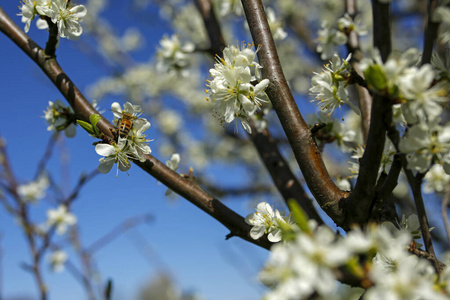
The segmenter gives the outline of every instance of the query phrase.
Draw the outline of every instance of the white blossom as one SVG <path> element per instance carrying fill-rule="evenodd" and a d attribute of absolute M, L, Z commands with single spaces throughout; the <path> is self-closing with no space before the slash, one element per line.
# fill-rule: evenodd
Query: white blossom
<path fill-rule="evenodd" d="M 194 49 L 194 45 L 191 43 L 186 43 L 182 45 L 180 40 L 177 35 L 173 35 L 169 38 L 168 36 L 164 36 L 160 43 L 161 48 L 158 49 L 157 54 L 158 61 L 157 65 L 157 69 L 161 72 L 180 72 L 184 77 L 189 75 L 187 68 L 190 63 L 190 54 Z"/>
<path fill-rule="evenodd" d="M 148 135 L 143 133 L 152 125 L 144 118 L 138 118 L 141 112 L 141 107 L 138 105 L 134 105 L 129 102 L 125 103 L 123 111 L 119 103 L 114 102 L 111 106 L 114 116 L 113 122 L 117 128 L 117 142 L 113 142 L 110 144 L 101 143 L 96 145 L 95 150 L 98 154 L 105 157 L 99 159 L 100 163 L 98 169 L 101 173 L 105 174 L 109 172 L 114 164 L 117 163 L 117 169 L 116 176 L 118 176 L 118 170 L 125 171 L 129 170 L 131 166 L 130 159 L 134 159 L 142 162 L 146 161 L 145 154 L 151 154 L 151 149 L 148 144 L 150 140 L 146 138 Z M 125 121 L 130 123 L 125 125 L 125 123 L 122 125 Z"/>
<path fill-rule="evenodd" d="M 343 33 L 332 27 L 325 21 L 321 23 L 321 28 L 318 32 L 318 39 L 317 37 L 318 44 L 316 50 L 317 52 L 321 53 L 321 59 L 325 60 L 332 57 L 335 53 L 335 49 L 337 45 L 342 45 L 347 43 L 347 36 Z"/>
<path fill-rule="evenodd" d="M 361 19 L 359 15 L 357 16 L 353 19 L 346 13 L 343 17 L 338 19 L 337 24 L 339 30 L 347 34 L 353 31 L 354 31 L 360 36 L 366 35 L 368 31 L 365 25 L 361 23 Z"/>
<path fill-rule="evenodd" d="M 220 5 L 219 12 L 221 16 L 225 16 L 231 14 L 233 14 L 237 16 L 241 16 L 243 14 L 243 10 L 242 6 L 241 1 L 237 0 L 220 0 Z"/>
<path fill-rule="evenodd" d="M 223 52 L 224 56 L 223 58 L 216 57 L 215 69 L 210 69 L 210 74 L 214 79 L 208 82 L 207 87 L 210 89 L 205 91 L 210 95 L 207 99 L 212 101 L 215 105 L 215 114 L 221 123 L 231 123 L 237 118 L 240 120 L 243 127 L 248 133 L 251 133 L 249 118 L 261 107 L 263 103 L 268 101 L 264 91 L 269 84 L 269 79 L 262 79 L 258 84 L 254 85 L 250 82 L 260 78 L 259 68 L 263 68 L 258 63 L 254 61 L 258 48 L 255 52 L 250 46 L 242 45 L 242 49 L 234 46 L 226 47 Z"/>
<path fill-rule="evenodd" d="M 450 175 L 446 174 L 442 165 L 440 164 L 434 164 L 426 174 L 424 178 L 424 184 L 423 189 L 424 193 L 443 193 L 450 188 Z"/>
<path fill-rule="evenodd" d="M 280 223 L 289 224 L 285 217 L 284 218 L 276 208 L 275 212 L 270 205 L 266 202 L 262 202 L 257 205 L 255 214 L 254 212 L 246 216 L 245 221 L 248 224 L 253 226 L 250 232 L 250 236 L 254 239 L 258 239 L 265 234 L 268 234 L 268 240 L 272 242 L 279 242 L 282 238 L 281 233 L 282 235 L 279 225 Z"/>
<path fill-rule="evenodd" d="M 315 99 L 310 102 L 318 102 L 317 105 L 320 105 L 320 109 L 329 115 L 333 113 L 336 108 L 340 108 L 344 103 L 348 104 L 358 115 L 360 110 L 350 102 L 346 88 L 347 83 L 346 80 L 348 78 L 350 66 L 348 62 L 351 56 L 350 55 L 345 59 L 341 59 L 336 53 L 328 65 L 327 63 L 321 73 L 315 73 L 311 80 L 310 94 L 315 96 Z"/>
<path fill-rule="evenodd" d="M 272 8 L 268 7 L 267 9 L 266 7 L 266 12 L 267 18 L 274 40 L 282 40 L 286 38 L 287 34 L 284 30 L 282 26 L 281 21 L 276 18 L 275 12 Z"/>
<path fill-rule="evenodd" d="M 385 258 L 381 259 L 376 263 L 370 273 L 370 277 L 375 284 L 374 286 L 368 289 L 364 297 L 365 300 L 391 299 L 394 300 L 441 300 L 447 299 L 445 296 L 436 292 L 433 286 L 433 276 L 434 272 L 433 268 L 428 261 L 424 259 L 420 259 L 416 256 L 406 254 L 406 251 L 403 251 L 404 255 L 396 260 L 390 260 Z"/>
<path fill-rule="evenodd" d="M 46 194 L 46 190 L 49 186 L 49 181 L 47 176 L 45 175 L 41 175 L 34 181 L 30 182 L 26 184 L 22 184 L 17 187 L 17 192 L 23 201 L 28 202 L 36 202 L 40 199 L 44 198 Z"/>
<path fill-rule="evenodd" d="M 331 230 L 323 225 L 318 227 L 310 221 L 309 226 L 312 230 L 311 234 L 300 232 L 297 234 L 295 241 L 282 244 L 277 244 L 272 247 L 270 257 L 263 270 L 259 275 L 259 279 L 272 289 L 266 295 L 265 299 L 274 299 L 287 300 L 302 299 L 306 298 L 315 292 L 326 298 L 336 292 L 336 279 L 332 269 L 345 263 L 351 254 L 343 245 Z"/>
<path fill-rule="evenodd" d="M 76 130 L 75 126 L 73 122 L 75 114 L 70 106 L 66 106 L 61 100 L 56 100 L 55 102 L 49 101 L 49 105 L 44 112 L 44 117 L 48 124 L 47 131 L 60 131 L 64 130 L 66 137 L 74 137 L 76 134 Z"/>
<path fill-rule="evenodd" d="M 431 86 L 435 74 L 432 69 L 431 65 L 427 64 L 418 69 L 414 67 L 407 69 L 399 79 L 399 86 L 402 96 L 408 100 L 403 106 L 403 115 L 408 123 L 412 124 L 429 119 L 433 120 L 441 114 L 442 110 L 441 104 L 448 101 L 448 92 L 445 88 L 444 82 Z"/>
<path fill-rule="evenodd" d="M 62 235 L 66 233 L 68 227 L 73 225 L 76 224 L 77 220 L 75 216 L 67 210 L 67 206 L 63 205 L 61 205 L 56 209 L 51 209 L 47 211 L 47 221 L 46 223 L 49 228 L 56 227 L 56 232 L 60 235 Z"/>
<path fill-rule="evenodd" d="M 427 171 L 433 161 L 442 164 L 444 169 L 447 174 L 450 174 L 450 123 L 441 126 L 436 123 L 440 120 L 434 120 L 431 124 L 420 123 L 409 128 L 404 138 L 400 141 L 399 148 L 401 152 L 407 154 L 408 162 L 408 168 L 424 173 Z"/>
<path fill-rule="evenodd" d="M 118 176 L 118 170 L 124 171 L 124 172 L 129 170 L 131 166 L 129 159 L 130 155 L 129 148 L 126 147 L 126 140 L 119 138 L 119 143 L 114 145 L 104 144 L 96 144 L 95 150 L 98 154 L 105 157 L 100 158 L 100 164 L 98 167 L 99 173 L 105 174 L 109 172 L 114 164 L 117 163 L 118 165 L 117 169 L 116 176 Z"/>
<path fill-rule="evenodd" d="M 75 40 L 79 38 L 83 31 L 80 23 L 86 15 L 87 11 L 84 5 L 77 5 L 73 7 L 70 7 L 67 0 L 52 0 L 52 5 L 51 10 L 47 11 L 47 15 L 51 18 L 52 22 L 57 25 L 59 34 L 60 37 Z"/>
<path fill-rule="evenodd" d="M 49 261 L 51 270 L 57 273 L 62 272 L 64 269 L 65 264 L 67 260 L 67 255 L 64 251 L 60 250 L 57 250 L 53 252 L 49 258 Z"/>
<path fill-rule="evenodd" d="M 22 4 L 23 5 L 19 7 L 21 11 L 22 12 L 18 16 L 22 16 L 21 21 L 26 24 L 25 25 L 24 31 L 28 33 L 30 26 L 31 22 L 38 14 L 36 8 L 40 3 L 42 1 L 27 0 L 23 0 Z"/>

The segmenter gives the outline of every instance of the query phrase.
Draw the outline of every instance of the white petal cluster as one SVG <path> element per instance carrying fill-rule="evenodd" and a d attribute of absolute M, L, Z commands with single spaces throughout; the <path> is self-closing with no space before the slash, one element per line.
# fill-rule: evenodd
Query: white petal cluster
<path fill-rule="evenodd" d="M 30 182 L 26 184 L 22 184 L 17 187 L 17 192 L 23 201 L 28 202 L 36 202 L 41 199 L 45 197 L 46 193 L 46 190 L 49 186 L 49 181 L 47 176 L 45 175 L 41 175 L 34 181 Z"/>
<path fill-rule="evenodd" d="M 273 37 L 274 40 L 282 40 L 286 38 L 287 37 L 287 33 L 285 32 L 283 28 L 280 20 L 276 18 L 275 12 L 272 8 L 268 7 L 270 8 L 266 8 L 266 12 L 267 18 Z"/>
<path fill-rule="evenodd" d="M 316 223 L 310 221 L 309 226 L 311 230 L 311 234 L 305 233 L 299 233 L 294 241 L 275 245 L 271 249 L 271 254 L 267 263 L 263 270 L 259 275 L 259 279 L 266 285 L 273 289 L 265 295 L 267 296 L 263 299 L 284 299 L 288 300 L 301 299 L 306 299 L 315 292 L 324 297 L 329 296 L 336 292 L 336 280 L 333 273 L 333 269 L 345 263 L 352 253 L 341 243 L 338 243 L 335 234 L 327 227 L 317 227 Z"/>
<path fill-rule="evenodd" d="M 243 44 L 241 47 L 231 46 L 225 48 L 223 52 L 223 58 L 216 57 L 215 69 L 210 69 L 210 75 L 214 78 L 206 84 L 209 89 L 205 91 L 210 95 L 207 99 L 212 101 L 215 105 L 215 113 L 220 122 L 229 124 L 236 119 L 240 120 L 243 127 L 248 133 L 251 133 L 251 128 L 249 122 L 249 117 L 253 115 L 261 107 L 263 102 L 268 102 L 265 90 L 269 84 L 269 79 L 264 79 L 255 85 L 252 82 L 259 79 L 261 66 L 254 60 L 259 49 L 253 50 L 251 45 Z"/>
<path fill-rule="evenodd" d="M 76 128 L 73 121 L 75 119 L 75 115 L 71 107 L 66 105 L 60 100 L 56 100 L 55 102 L 49 101 L 49 105 L 44 112 L 44 117 L 48 124 L 47 131 L 60 131 L 64 130 L 66 137 L 74 137 L 76 134 Z"/>
<path fill-rule="evenodd" d="M 330 116 L 336 108 L 340 108 L 344 103 L 348 104 L 358 115 L 360 110 L 352 104 L 349 99 L 347 90 L 346 89 L 347 81 L 350 75 L 349 71 L 351 67 L 348 61 L 350 60 L 351 56 L 349 55 L 346 59 L 342 59 L 336 54 L 334 54 L 332 59 L 329 64 L 327 64 L 321 73 L 315 73 L 311 80 L 310 94 L 315 96 L 315 99 L 310 102 L 318 102 L 317 105 L 320 105 L 320 109 L 328 115 Z"/>
<path fill-rule="evenodd" d="M 257 205 L 255 214 L 254 212 L 246 216 L 245 221 L 248 224 L 253 226 L 250 232 L 250 236 L 254 239 L 258 239 L 265 234 L 268 234 L 268 240 L 272 242 L 277 242 L 281 241 L 282 233 L 280 227 L 280 223 L 286 224 L 286 226 L 289 222 L 288 218 L 284 217 L 280 213 L 277 209 L 273 210 L 271 206 L 266 202 L 262 202 Z"/>
<path fill-rule="evenodd" d="M 179 166 L 180 160 L 180 156 L 178 153 L 174 153 L 173 155 L 172 153 L 170 160 L 167 160 L 166 162 L 166 166 L 175 172 L 176 172 Z M 170 189 L 167 189 L 165 196 L 171 195 L 174 192 Z"/>
<path fill-rule="evenodd" d="M 49 262 L 51 270 L 54 272 L 58 273 L 63 271 L 68 257 L 66 253 L 64 251 L 60 250 L 57 250 L 53 252 L 49 258 Z"/>
<path fill-rule="evenodd" d="M 77 219 L 72 213 L 68 212 L 67 206 L 61 205 L 56 209 L 51 209 L 47 211 L 47 220 L 46 224 L 49 229 L 55 227 L 58 234 L 61 235 L 65 234 L 69 226 L 76 225 Z"/>
<path fill-rule="evenodd" d="M 55 24 L 58 28 L 59 37 L 75 40 L 79 38 L 83 31 L 80 23 L 86 15 L 87 11 L 84 5 L 77 5 L 70 8 L 68 0 L 24 0 L 22 5 L 20 8 L 22 12 L 20 15 L 22 16 L 22 22 L 25 23 L 25 32 L 29 31 L 31 21 L 37 16 L 48 17 L 54 25 Z M 43 29 L 47 27 L 41 23 L 37 27 Z"/>
<path fill-rule="evenodd" d="M 337 24 L 337 26 L 341 32 L 349 33 L 353 31 L 357 33 L 360 36 L 366 35 L 368 32 L 366 26 L 362 23 L 360 15 L 356 16 L 353 20 L 347 13 L 343 17 L 338 19 Z"/>
<path fill-rule="evenodd" d="M 425 259 L 419 258 L 408 252 L 408 246 L 411 241 L 411 236 L 408 229 L 391 231 L 386 227 L 373 224 L 364 229 L 355 228 L 348 232 L 346 236 L 337 235 L 325 226 L 318 226 L 314 221 L 308 221 L 309 232 L 301 231 L 297 232 L 294 240 L 274 245 L 267 263 L 259 275 L 259 279 L 270 288 L 263 299 L 291 300 L 298 299 L 307 299 L 312 295 L 319 299 L 347 299 L 344 295 L 340 295 L 336 282 L 335 271 L 339 268 L 345 268 L 356 275 L 370 280 L 371 284 L 361 299 L 367 300 L 384 299 L 406 300 L 413 299 L 445 299 L 446 286 L 449 282 L 449 276 L 438 279 L 431 264 Z M 355 268 L 361 258 L 367 259 L 364 268 Z M 408 223 L 415 227 L 414 220 Z"/>
<path fill-rule="evenodd" d="M 316 52 L 321 53 L 321 59 L 325 60 L 330 58 L 336 53 L 335 49 L 337 45 L 342 45 L 347 43 L 348 38 L 344 33 L 329 25 L 325 20 L 321 25 L 321 29 L 318 32 L 318 39 L 317 37 L 318 44 L 316 48 Z"/>
<path fill-rule="evenodd" d="M 404 138 L 400 142 L 399 147 L 400 151 L 407 154 L 408 162 L 408 168 L 424 173 L 430 168 L 431 163 L 435 162 L 442 165 L 444 170 L 448 174 L 450 174 L 450 123 L 441 126 L 436 123 L 440 120 L 436 120 L 430 124 L 424 123 L 419 123 L 409 128 Z"/>
<path fill-rule="evenodd" d="M 221 0 L 220 3 L 220 7 L 219 12 L 221 16 L 226 16 L 230 14 L 233 14 L 237 16 L 242 16 L 243 14 L 243 8 L 240 0 Z"/>
<path fill-rule="evenodd" d="M 151 125 L 149 121 L 144 118 L 138 118 L 138 116 L 141 112 L 141 107 L 138 105 L 134 105 L 129 102 L 125 103 L 123 111 L 119 103 L 115 102 L 111 106 L 114 116 L 113 122 L 118 128 L 117 143 L 109 144 L 96 144 L 95 151 L 104 158 L 100 158 L 100 164 L 98 169 L 101 173 L 105 174 L 109 172 L 114 164 L 117 163 L 118 165 L 116 176 L 118 175 L 118 170 L 125 171 L 129 170 L 131 166 L 129 159 L 138 160 L 142 162 L 146 160 L 144 154 L 151 154 L 151 149 L 148 144 L 150 140 L 146 138 L 147 134 L 143 134 Z M 124 114 L 130 117 L 131 127 L 126 136 L 122 138 L 119 134 L 119 128 L 123 122 Z"/>
<path fill-rule="evenodd" d="M 164 36 L 160 43 L 161 48 L 158 49 L 157 54 L 157 70 L 161 72 L 170 72 L 179 73 L 185 77 L 189 75 L 187 68 L 190 64 L 190 54 L 194 49 L 194 45 L 191 43 L 187 43 L 182 45 L 180 40 L 177 35 L 173 35 L 170 37 Z"/>
<path fill-rule="evenodd" d="M 434 164 L 426 174 L 424 178 L 424 184 L 423 189 L 424 193 L 443 193 L 450 188 L 450 175 L 446 174 L 442 165 L 438 164 Z"/>

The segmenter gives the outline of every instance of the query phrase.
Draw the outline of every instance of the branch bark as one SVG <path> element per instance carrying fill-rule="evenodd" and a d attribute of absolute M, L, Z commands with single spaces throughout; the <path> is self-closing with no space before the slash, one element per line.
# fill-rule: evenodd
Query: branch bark
<path fill-rule="evenodd" d="M 323 163 L 320 152 L 313 140 L 310 132 L 309 127 L 303 118 L 297 106 L 285 79 L 264 10 L 263 6 L 260 0 L 242 0 L 242 3 L 252 36 L 256 44 L 261 45 L 261 48 L 258 54 L 259 61 L 263 67 L 263 77 L 269 79 L 271 83 L 266 91 L 276 112 L 308 186 L 311 192 L 322 208 L 336 222 L 337 226 L 346 227 L 343 213 L 339 205 L 341 199 L 347 197 L 348 193 L 342 191 L 335 185 Z"/>
<path fill-rule="evenodd" d="M 251 226 L 245 223 L 244 218 L 226 206 L 213 196 L 206 192 L 198 185 L 183 178 L 177 173 L 171 170 L 160 161 L 151 155 L 145 155 L 146 162 L 135 162 L 138 166 L 164 184 L 175 192 L 182 196 L 201 209 L 220 222 L 232 232 L 227 236 L 238 236 L 252 243 L 260 246 L 268 250 L 272 244 L 264 237 L 254 241 L 249 235 Z M 61 68 L 55 58 L 46 56 L 43 50 L 14 23 L 0 6 L 0 30 L 8 37 L 34 61 L 42 70 L 59 90 L 72 107 L 76 115 L 77 119 L 88 121 L 91 114 L 99 114 L 91 105 Z M 107 136 L 112 138 L 112 134 L 109 128 L 115 127 L 103 117 L 97 124 L 98 129 Z"/>

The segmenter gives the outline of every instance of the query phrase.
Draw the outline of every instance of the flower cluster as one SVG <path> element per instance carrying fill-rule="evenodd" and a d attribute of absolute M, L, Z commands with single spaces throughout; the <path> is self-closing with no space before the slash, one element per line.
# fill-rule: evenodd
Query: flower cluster
<path fill-rule="evenodd" d="M 409 253 L 408 248 L 412 238 L 408 231 L 416 229 L 416 222 L 411 222 L 413 228 L 392 231 L 385 227 L 372 224 L 364 230 L 355 227 L 345 236 L 337 235 L 325 225 L 318 226 L 315 221 L 309 220 L 305 229 L 297 229 L 294 239 L 272 246 L 270 258 L 259 275 L 259 279 L 271 289 L 263 299 L 291 300 L 296 299 L 305 299 L 314 294 L 316 299 L 347 299 L 337 287 L 336 270 L 344 268 L 369 286 L 362 299 L 372 300 L 379 299 L 447 299 L 445 287 L 450 283 L 448 278 L 439 279 L 434 275 L 434 267 L 425 259 L 419 258 Z M 360 259 L 365 259 L 364 268 L 359 265 Z M 448 265 L 443 273 L 448 272 Z"/>
<path fill-rule="evenodd" d="M 68 226 L 76 225 L 77 219 L 72 213 L 68 212 L 67 206 L 61 205 L 56 209 L 51 209 L 47 211 L 47 216 L 48 218 L 46 224 L 45 224 L 48 229 L 55 227 L 57 234 L 62 235 L 66 233 Z"/>
<path fill-rule="evenodd" d="M 31 21 L 37 17 L 35 16 L 46 17 L 57 26 L 59 35 L 60 37 L 75 40 L 79 38 L 83 31 L 79 22 L 81 22 L 87 13 L 86 7 L 80 4 L 70 8 L 68 0 L 23 0 L 22 6 L 20 6 L 21 11 L 22 21 L 25 25 L 25 32 L 28 32 L 30 27 Z M 46 26 L 42 21 L 37 24 L 39 29 L 43 29 L 48 27 L 48 23 Z"/>
<path fill-rule="evenodd" d="M 66 106 L 61 100 L 56 100 L 55 102 L 49 101 L 49 105 L 44 112 L 44 117 L 48 124 L 47 131 L 60 131 L 64 130 L 65 135 L 68 137 L 74 137 L 76 134 L 76 128 L 74 122 L 75 118 L 75 114 L 70 106 Z"/>
<path fill-rule="evenodd" d="M 391 55 L 384 64 L 378 52 L 374 54 L 373 61 L 363 61 L 362 65 L 369 88 L 373 91 L 391 99 L 392 103 L 398 103 L 401 107 L 401 118 L 407 125 L 407 129 L 399 145 L 400 152 L 407 154 L 409 168 L 423 173 L 427 171 L 434 162 L 442 165 L 447 174 L 450 174 L 450 124 L 443 125 L 439 124 L 444 104 L 448 99 L 450 83 L 445 79 L 445 74 L 440 69 L 427 64 L 418 67 L 419 53 L 416 49 L 410 49 L 399 55 Z"/>
<path fill-rule="evenodd" d="M 187 43 L 183 46 L 177 35 L 173 35 L 170 38 L 165 35 L 160 42 L 161 48 L 157 52 L 158 63 L 157 64 L 157 69 L 161 72 L 179 72 L 183 76 L 188 76 L 189 72 L 185 69 L 190 65 L 190 59 L 189 55 L 194 49 L 194 45 L 191 43 Z"/>
<path fill-rule="evenodd" d="M 276 18 L 275 12 L 272 8 L 268 7 L 267 9 L 266 7 L 266 12 L 267 18 L 274 40 L 282 40 L 286 38 L 287 37 L 287 33 L 285 32 L 283 28 L 280 20 Z"/>
<path fill-rule="evenodd" d="M 316 48 L 316 52 L 321 53 L 321 59 L 325 60 L 331 57 L 335 54 L 335 47 L 338 45 L 342 45 L 347 43 L 347 37 L 344 33 L 329 25 L 325 20 L 321 25 L 321 29 L 318 32 L 318 39 L 317 37 L 318 44 Z"/>
<path fill-rule="evenodd" d="M 358 115 L 360 110 L 350 102 L 346 88 L 350 75 L 351 67 L 349 63 L 351 56 L 350 54 L 346 59 L 342 59 L 335 53 L 330 63 L 325 66 L 321 73 L 315 73 L 311 80 L 312 87 L 310 89 L 311 94 L 315 96 L 315 99 L 310 102 L 318 101 L 317 105 L 320 105 L 320 109 L 325 112 L 330 116 L 336 108 L 340 108 L 345 103 L 349 105 Z"/>
<path fill-rule="evenodd" d="M 431 164 L 435 162 L 442 165 L 446 173 L 450 175 L 450 122 L 442 126 L 438 124 L 439 119 L 428 123 L 422 122 L 409 128 L 404 138 L 400 142 L 399 147 L 401 152 L 408 154 L 408 168 L 424 173 L 429 169 Z"/>
<path fill-rule="evenodd" d="M 141 107 L 138 105 L 134 105 L 128 102 L 124 105 L 124 109 L 121 108 L 119 103 L 114 102 L 111 107 L 115 118 L 113 122 L 116 124 L 117 132 L 117 141 L 110 144 L 101 143 L 96 145 L 95 150 L 98 154 L 105 157 L 100 159 L 100 164 L 98 169 L 101 173 L 105 174 L 109 172 L 114 164 L 118 163 L 117 176 L 118 174 L 118 170 L 125 171 L 129 170 L 131 166 L 129 159 L 138 160 L 142 162 L 147 159 L 143 156 L 146 154 L 150 154 L 151 150 L 148 144 L 150 140 L 146 139 L 147 135 L 143 133 L 150 127 L 150 123 L 144 118 L 138 118 L 138 116 L 141 112 Z"/>
<path fill-rule="evenodd" d="M 255 85 L 252 82 L 261 78 L 260 71 L 261 67 L 258 63 L 254 61 L 256 54 L 259 49 L 253 50 L 251 45 L 243 44 L 241 47 L 231 46 L 225 48 L 223 52 L 223 58 L 216 57 L 215 69 L 210 69 L 210 75 L 214 78 L 206 84 L 209 89 L 205 91 L 210 95 L 207 99 L 212 101 L 215 105 L 215 113 L 221 123 L 232 123 L 236 118 L 240 120 L 243 127 L 248 133 L 252 132 L 249 121 L 249 119 L 262 105 L 262 103 L 268 102 L 265 90 L 269 84 L 269 79 L 264 79 Z"/>
<path fill-rule="evenodd" d="M 64 266 L 68 258 L 66 253 L 64 251 L 60 250 L 56 250 L 49 256 L 48 260 L 52 271 L 58 273 L 63 271 L 64 270 Z"/>
<path fill-rule="evenodd" d="M 245 219 L 246 223 L 253 226 L 250 232 L 250 236 L 254 239 L 258 239 L 265 234 L 268 234 L 268 240 L 272 242 L 277 242 L 281 241 L 282 236 L 282 232 L 280 228 L 280 224 L 289 224 L 289 218 L 282 216 L 276 208 L 275 212 L 270 205 L 266 202 L 260 202 L 256 208 L 256 212 L 248 215 Z"/>
<path fill-rule="evenodd" d="M 47 176 L 45 175 L 41 175 L 35 180 L 26 184 L 22 184 L 17 187 L 17 192 L 18 194 L 24 202 L 35 202 L 45 197 L 46 193 L 45 191 L 49 186 L 49 180 Z"/>

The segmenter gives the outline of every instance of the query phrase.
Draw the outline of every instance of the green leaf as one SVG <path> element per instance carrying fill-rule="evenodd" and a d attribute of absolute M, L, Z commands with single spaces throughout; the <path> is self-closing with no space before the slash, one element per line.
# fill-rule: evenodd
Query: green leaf
<path fill-rule="evenodd" d="M 366 69 L 364 73 L 365 77 L 366 80 L 369 85 L 380 91 L 385 89 L 387 85 L 387 79 L 380 65 L 371 65 Z"/>
<path fill-rule="evenodd" d="M 290 209 L 292 218 L 297 224 L 302 231 L 307 233 L 311 232 L 308 226 L 308 218 L 304 211 L 294 199 L 288 199 L 288 205 Z"/>
<path fill-rule="evenodd" d="M 89 118 L 91 123 L 92 124 L 95 136 L 99 137 L 100 135 L 101 137 L 101 133 L 97 127 L 97 123 L 101 120 L 101 116 L 98 114 L 91 114 Z"/>
<path fill-rule="evenodd" d="M 78 124 L 90 134 L 95 134 L 94 129 L 94 127 L 90 124 L 84 121 L 80 120 L 76 120 Z"/>

